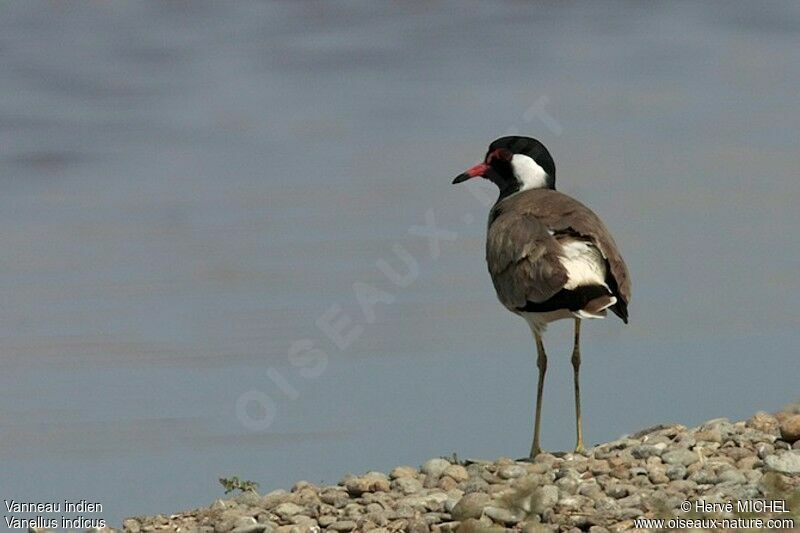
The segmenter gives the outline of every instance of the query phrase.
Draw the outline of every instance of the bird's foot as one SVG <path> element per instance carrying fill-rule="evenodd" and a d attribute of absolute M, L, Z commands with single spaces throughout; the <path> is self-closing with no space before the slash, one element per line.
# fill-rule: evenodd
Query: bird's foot
<path fill-rule="evenodd" d="M 542 453 L 546 453 L 540 448 L 538 447 L 533 450 L 532 450 L 530 455 L 528 457 L 517 459 L 517 462 L 524 462 L 531 463 L 535 462 L 536 456 L 537 456 Z"/>
<path fill-rule="evenodd" d="M 581 432 L 579 431 L 578 437 L 576 442 L 576 446 L 574 452 L 574 453 L 578 454 L 582 454 L 585 455 L 586 450 L 584 445 L 584 441 Z"/>

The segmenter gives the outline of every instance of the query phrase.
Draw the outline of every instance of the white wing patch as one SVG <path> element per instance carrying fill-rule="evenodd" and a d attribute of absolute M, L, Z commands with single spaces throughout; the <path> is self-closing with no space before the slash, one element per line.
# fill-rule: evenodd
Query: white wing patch
<path fill-rule="evenodd" d="M 561 262 L 567 271 L 569 279 L 563 288 L 570 289 L 583 285 L 601 285 L 609 288 L 605 281 L 606 277 L 606 263 L 600 251 L 594 246 L 586 241 L 576 240 L 568 240 L 562 244 L 562 251 Z"/>
<path fill-rule="evenodd" d="M 608 298 L 606 302 L 602 306 L 602 307 L 593 312 L 585 310 L 579 310 L 573 313 L 574 316 L 585 319 L 604 318 L 607 313 L 607 309 L 617 303 L 617 298 L 612 296 Z"/>

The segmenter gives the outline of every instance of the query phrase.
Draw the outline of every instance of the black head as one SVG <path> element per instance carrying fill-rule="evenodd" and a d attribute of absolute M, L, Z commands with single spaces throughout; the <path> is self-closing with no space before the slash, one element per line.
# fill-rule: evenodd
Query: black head
<path fill-rule="evenodd" d="M 555 189 L 555 166 L 552 157 L 544 145 L 537 140 L 529 137 L 513 136 L 506 136 L 498 139 L 491 143 L 483 162 L 469 169 L 454 179 L 453 183 L 459 183 L 476 176 L 481 176 L 495 183 L 500 190 L 500 199 L 519 191 L 537 188 Z"/>

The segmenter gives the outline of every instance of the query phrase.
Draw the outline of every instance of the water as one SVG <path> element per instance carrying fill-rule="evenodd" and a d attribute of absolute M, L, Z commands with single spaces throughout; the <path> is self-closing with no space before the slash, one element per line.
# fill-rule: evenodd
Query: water
<path fill-rule="evenodd" d="M 529 448 L 535 385 L 534 348 L 526 326 L 497 304 L 482 258 L 486 207 L 464 187 L 450 186 L 452 177 L 477 162 L 493 137 L 516 132 L 538 136 L 555 154 L 559 189 L 586 202 L 608 222 L 629 264 L 635 286 L 629 327 L 614 319 L 586 325 L 582 367 L 585 428 L 589 442 L 599 442 L 660 422 L 696 423 L 718 415 L 738 418 L 797 399 L 798 295 L 798 106 L 800 11 L 795 3 L 727 6 L 604 4 L 409 4 L 378 7 L 369 3 L 12 3 L 0 7 L 0 353 L 1 497 L 25 501 L 95 500 L 104 503 L 104 517 L 117 524 L 124 516 L 171 512 L 208 503 L 222 494 L 217 477 L 235 475 L 260 482 L 264 491 L 301 480 L 335 482 L 344 474 L 421 461 L 455 451 L 466 457 L 523 456 Z M 568 324 L 555 324 L 545 338 L 551 358 L 545 395 L 543 445 L 552 450 L 574 445 Z M 315 323 L 336 306 L 353 322 L 344 329 L 358 334 L 342 349 Z M 397 244 L 416 261 L 416 275 L 394 285 L 375 264 L 380 258 L 402 273 Z M 422 234 L 428 212 L 449 235 L 435 247 Z M 355 292 L 384 300 L 366 317 Z M 303 357 L 312 345 L 316 359 L 289 357 L 293 344 Z"/>

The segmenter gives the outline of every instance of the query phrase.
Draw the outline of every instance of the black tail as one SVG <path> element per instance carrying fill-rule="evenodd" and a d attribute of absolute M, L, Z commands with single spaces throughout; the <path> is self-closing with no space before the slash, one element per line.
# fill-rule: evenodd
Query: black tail
<path fill-rule="evenodd" d="M 618 295 L 616 295 L 617 303 L 610 307 L 611 311 L 621 318 L 624 323 L 628 325 L 628 309 L 627 302 Z"/>
<path fill-rule="evenodd" d="M 611 296 L 612 292 L 606 287 L 602 285 L 583 285 L 572 289 L 562 289 L 549 299 L 543 302 L 534 302 L 528 301 L 525 306 L 518 308 L 519 311 L 528 312 L 545 312 L 563 309 L 567 309 L 571 311 L 577 311 L 582 309 L 591 301 L 597 298 L 605 296 Z M 625 316 L 623 317 L 616 309 L 621 299 L 617 296 L 617 303 L 611 309 L 627 322 L 627 311 L 624 309 Z"/>

